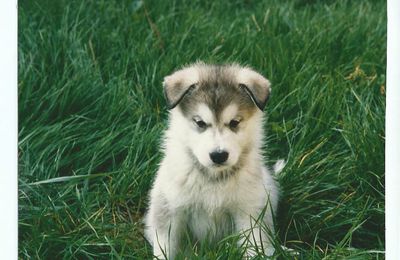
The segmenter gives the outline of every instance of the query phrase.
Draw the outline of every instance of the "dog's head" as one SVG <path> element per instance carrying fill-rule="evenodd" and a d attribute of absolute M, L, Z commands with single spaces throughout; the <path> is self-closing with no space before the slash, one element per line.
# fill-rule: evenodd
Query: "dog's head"
<path fill-rule="evenodd" d="M 258 149 L 261 144 L 262 132 L 262 113 L 271 91 L 269 81 L 261 75 L 249 68 L 236 65 L 207 65 L 203 63 L 195 63 L 164 78 L 164 92 L 171 111 L 171 123 L 170 127 L 185 146 L 190 154 L 200 167 L 209 171 L 216 172 L 224 171 L 239 165 L 253 149 Z"/>

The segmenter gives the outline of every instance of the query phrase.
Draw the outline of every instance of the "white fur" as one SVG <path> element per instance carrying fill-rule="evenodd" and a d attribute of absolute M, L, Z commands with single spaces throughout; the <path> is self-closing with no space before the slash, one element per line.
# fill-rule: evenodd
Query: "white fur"
<path fill-rule="evenodd" d="M 199 133 L 193 129 L 192 130 L 188 129 L 185 135 L 187 139 L 187 143 L 196 144 L 202 144 L 200 145 L 192 145 L 191 150 L 199 161 L 204 167 L 213 167 L 213 163 L 210 158 L 209 153 L 216 150 L 226 150 L 229 154 L 228 160 L 224 165 L 214 169 L 216 174 L 220 171 L 228 169 L 237 163 L 241 152 L 242 143 L 248 141 L 247 131 L 241 131 L 236 134 L 229 130 L 224 124 L 228 124 L 235 116 L 238 109 L 234 104 L 228 106 L 222 113 L 223 120 L 221 125 L 217 125 L 216 119 L 211 110 L 204 104 L 199 104 L 198 109 L 198 114 L 200 118 L 210 125 L 204 132 Z M 183 127 L 185 127 L 187 119 L 183 118 L 182 120 L 184 123 Z M 190 128 L 197 128 L 193 123 Z M 245 127 L 244 123 L 241 127 Z M 176 113 L 180 113 L 178 110 Z"/>
<path fill-rule="evenodd" d="M 262 135 L 262 112 L 258 110 L 249 118 L 240 123 L 241 130 L 235 133 L 224 126 L 237 116 L 238 108 L 234 105 L 226 107 L 222 114 L 222 122 L 218 125 L 212 112 L 205 104 L 200 104 L 197 108 L 198 115 L 207 123 L 211 125 L 203 132 L 196 131 L 196 126 L 192 121 L 185 118 L 178 108 L 171 110 L 169 120 L 169 127 L 165 133 L 164 151 L 165 155 L 161 163 L 150 194 L 150 207 L 145 219 L 145 233 L 148 240 L 152 243 L 154 250 L 154 255 L 159 258 L 174 258 L 180 247 L 179 242 L 187 227 L 194 237 L 201 241 L 206 238 L 218 240 L 231 232 L 228 215 L 232 218 L 234 226 L 234 233 L 248 235 L 251 229 L 255 236 L 250 236 L 250 243 L 264 249 L 266 254 L 271 255 L 274 251 L 266 233 L 261 231 L 260 223 L 255 223 L 263 209 L 267 206 L 263 221 L 273 232 L 272 211 L 276 211 L 278 198 L 278 188 L 270 173 L 264 166 L 261 154 Z M 221 180 L 215 180 L 221 172 L 236 164 L 245 147 L 251 147 L 242 167 L 233 175 Z M 225 166 L 213 168 L 209 153 L 218 148 L 229 152 L 229 157 Z M 194 165 L 193 158 L 189 151 L 191 151 L 201 164 L 209 170 L 211 178 L 198 170 Z M 247 255 L 253 255 L 249 248 Z M 197 73 L 190 71 L 191 76 Z M 245 241 L 243 237 L 239 244 Z"/>
<path fill-rule="evenodd" d="M 237 115 L 238 111 L 238 108 L 236 104 L 229 104 L 222 112 L 222 122 L 226 124 L 230 122 L 230 120 L 234 119 Z"/>

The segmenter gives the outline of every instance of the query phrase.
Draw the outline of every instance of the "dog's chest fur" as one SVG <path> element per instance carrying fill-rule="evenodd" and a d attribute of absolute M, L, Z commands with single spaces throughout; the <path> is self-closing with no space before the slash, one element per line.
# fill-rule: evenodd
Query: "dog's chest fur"
<path fill-rule="evenodd" d="M 183 225 L 187 225 L 191 234 L 197 240 L 201 240 L 216 241 L 231 233 L 234 229 L 234 222 L 233 215 L 244 208 L 251 204 L 258 208 L 262 208 L 264 205 L 257 205 L 260 195 L 264 194 L 264 187 L 260 169 L 259 174 L 250 173 L 243 170 L 225 179 L 211 181 L 197 169 L 193 170 L 172 180 L 170 189 L 173 193 L 168 194 L 174 197 L 169 199 L 175 202 L 172 205 L 174 211 L 182 215 Z"/>
<path fill-rule="evenodd" d="M 211 212 L 207 208 L 199 207 L 194 205 L 189 207 L 187 211 L 188 227 L 192 236 L 194 236 L 196 240 L 201 241 L 217 241 L 230 234 L 231 234 L 234 229 L 234 223 L 231 212 L 226 208 L 218 208 Z"/>
<path fill-rule="evenodd" d="M 193 170 L 179 188 L 180 194 L 176 210 L 183 212 L 189 229 L 191 233 L 196 239 L 201 241 L 206 239 L 209 241 L 216 241 L 231 233 L 234 228 L 232 216 L 232 211 L 236 210 L 238 203 L 237 193 L 239 188 L 237 176 L 232 176 L 228 179 L 221 180 L 212 182 L 201 175 L 202 173 L 197 170 Z"/>

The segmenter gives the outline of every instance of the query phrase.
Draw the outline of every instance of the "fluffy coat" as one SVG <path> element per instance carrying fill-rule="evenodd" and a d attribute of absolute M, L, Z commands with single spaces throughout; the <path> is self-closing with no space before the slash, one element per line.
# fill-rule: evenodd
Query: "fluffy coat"
<path fill-rule="evenodd" d="M 260 226 L 265 225 L 273 232 L 273 212 L 276 212 L 278 197 L 278 187 L 271 174 L 264 165 L 261 149 L 263 136 L 263 114 L 262 109 L 271 91 L 268 80 L 249 68 L 232 65 L 217 66 L 197 63 L 174 73 L 164 79 L 164 91 L 171 108 L 169 116 L 169 126 L 165 133 L 163 146 L 164 154 L 150 194 L 150 206 L 145 218 L 145 233 L 147 238 L 153 245 L 155 258 L 173 258 L 180 249 L 182 236 L 187 232 L 198 241 L 210 240 L 217 241 L 227 235 L 234 233 L 243 235 L 240 244 L 246 241 L 245 236 L 251 237 L 246 255 L 250 256 L 254 254 L 253 247 L 263 248 L 266 255 L 272 255 L 274 250 L 266 233 Z M 223 162 L 215 163 L 210 156 L 213 151 L 226 151 L 228 158 Z M 256 221 L 262 213 L 261 223 Z M 255 235 L 248 236 L 252 231 Z"/>

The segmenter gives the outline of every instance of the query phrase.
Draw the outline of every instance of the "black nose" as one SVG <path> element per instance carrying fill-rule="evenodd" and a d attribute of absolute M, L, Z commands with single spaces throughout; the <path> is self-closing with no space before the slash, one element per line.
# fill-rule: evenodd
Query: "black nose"
<path fill-rule="evenodd" d="M 225 151 L 221 150 L 217 151 L 215 151 L 209 154 L 212 161 L 217 164 L 221 164 L 225 162 L 228 159 L 229 153 Z"/>

